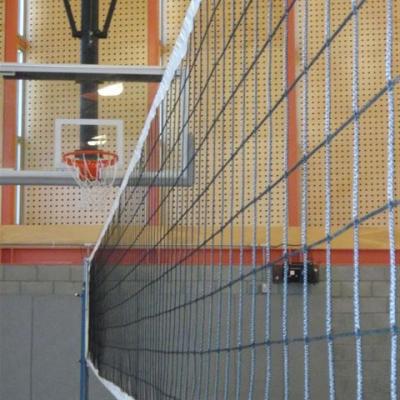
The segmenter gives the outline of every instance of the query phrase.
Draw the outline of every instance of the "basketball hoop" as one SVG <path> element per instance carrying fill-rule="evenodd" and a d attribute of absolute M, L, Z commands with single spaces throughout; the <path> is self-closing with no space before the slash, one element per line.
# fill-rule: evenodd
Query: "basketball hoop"
<path fill-rule="evenodd" d="M 107 198 L 112 192 L 113 185 L 116 177 L 117 167 L 119 158 L 117 154 L 112 152 L 96 149 L 85 149 L 81 150 L 76 150 L 63 154 L 62 158 L 63 162 L 68 168 L 75 181 L 81 189 L 81 205 L 85 208 L 92 206 L 96 206 L 107 203 Z"/>

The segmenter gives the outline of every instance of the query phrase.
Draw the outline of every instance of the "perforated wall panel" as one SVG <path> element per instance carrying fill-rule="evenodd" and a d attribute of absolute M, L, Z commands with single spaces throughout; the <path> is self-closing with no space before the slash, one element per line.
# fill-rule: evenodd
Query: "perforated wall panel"
<path fill-rule="evenodd" d="M 27 111 L 26 122 L 25 155 L 24 163 L 26 169 L 53 169 L 54 121 L 58 118 L 79 118 L 79 86 L 71 82 L 56 82 L 32 81 L 27 84 L 26 107 Z M 29 2 L 28 22 L 28 38 L 31 43 L 31 49 L 28 54 L 28 62 L 47 63 L 79 63 L 80 56 L 80 41 L 72 38 L 62 2 L 48 2 L 43 0 Z M 100 63 L 106 64 L 147 65 L 147 0 L 138 1 L 120 0 L 114 15 L 108 39 L 100 41 Z M 106 213 L 104 209 L 80 210 L 78 206 L 81 195 L 79 188 L 63 187 L 30 187 L 24 189 L 24 224 L 102 224 Z M 128 83 L 124 85 L 124 94 L 116 98 L 101 98 L 99 105 L 99 118 L 123 119 L 125 126 L 125 150 L 124 159 L 128 161 L 147 112 L 147 84 Z M 63 152 L 76 149 L 76 139 L 66 129 L 63 144 Z M 74 0 L 71 4 L 77 21 L 80 22 L 80 1 Z M 110 2 L 105 0 L 101 0 L 101 21 L 103 21 Z M 110 209 L 115 194 L 115 190 L 107 198 L 105 209 Z"/>
<path fill-rule="evenodd" d="M 360 216 L 386 203 L 387 150 L 388 115 L 387 96 L 383 96 L 360 118 Z M 359 37 L 360 80 L 359 107 L 363 106 L 385 86 L 386 10 L 384 5 L 377 7 L 378 0 L 364 2 L 359 13 L 360 28 Z M 332 124 L 331 131 L 337 130 L 352 115 L 353 45 L 353 25 L 351 21 L 335 38 L 331 47 L 331 94 L 332 108 L 331 112 Z M 332 225 L 341 226 L 351 219 L 353 160 L 353 132 L 354 126 L 351 122 L 332 142 L 332 166 L 331 170 L 332 188 Z M 309 71 L 309 149 L 322 142 L 324 136 L 325 88 L 325 58 L 323 54 Z M 309 166 L 309 225 L 323 228 L 325 220 L 325 150 L 321 149 L 313 158 Z M 324 3 L 317 0 L 309 1 L 309 59 L 313 58 L 324 44 Z M 332 34 L 338 29 L 340 24 L 351 11 L 351 3 L 345 0 L 331 1 Z M 301 50 L 303 34 L 302 2 L 299 3 L 296 11 L 298 16 L 297 25 L 298 47 Z M 400 37 L 400 2 L 394 2 L 396 19 L 394 44 L 399 43 Z M 369 220 L 367 226 L 384 226 L 387 222 L 387 216 L 382 213 L 377 217 Z M 400 46 L 395 45 L 393 57 L 395 70 L 394 75 L 399 75 Z M 301 105 L 303 101 L 302 93 L 303 85 L 297 89 L 299 101 L 298 115 L 300 132 L 303 123 Z M 397 192 L 399 193 L 400 174 L 396 173 Z M 396 89 L 396 104 L 400 104 L 400 92 Z M 400 155 L 400 145 L 397 140 L 397 160 Z M 396 124 L 396 135 L 398 138 L 400 126 Z M 299 62 L 297 74 L 301 72 L 302 66 Z"/>
<path fill-rule="evenodd" d="M 191 132 L 196 146 L 207 131 L 211 131 L 209 137 L 196 156 L 196 165 L 209 165 L 208 171 L 195 169 L 194 190 L 189 193 L 183 188 L 174 189 L 172 202 L 187 204 L 185 196 L 192 196 L 196 197 L 229 158 L 231 153 L 253 129 L 257 120 L 258 124 L 267 111 L 267 82 L 269 71 L 269 51 L 263 51 L 258 62 L 258 67 L 251 70 L 242 86 L 239 83 L 244 74 L 250 67 L 250 61 L 268 39 L 268 2 L 254 2 L 250 7 L 245 21 L 240 24 L 235 35 L 235 40 L 228 44 L 228 38 L 223 39 L 222 31 L 225 23 L 227 33 L 231 31 L 233 25 L 239 20 L 242 10 L 240 6 L 232 8 L 229 1 L 224 12 L 222 4 L 217 8 L 215 20 L 209 27 L 209 36 L 218 38 L 216 48 L 203 45 L 191 74 L 190 95 L 190 110 L 197 101 L 204 85 L 208 84 L 207 98 L 203 97 L 198 105 L 192 122 L 196 127 L 196 132 Z M 193 214 L 198 216 L 192 221 L 181 221 L 185 224 L 213 227 L 214 221 L 227 220 L 239 210 L 267 186 L 269 142 L 272 136 L 272 181 L 283 175 L 284 124 L 285 102 L 273 112 L 272 132 L 268 123 L 262 124 L 257 134 L 253 136 L 231 164 L 224 173 L 218 175 L 212 190 L 207 191 L 207 198 L 200 202 L 195 202 Z M 276 104 L 284 91 L 283 54 L 284 24 L 275 34 L 272 47 L 272 104 Z M 272 193 L 272 224 L 277 225 L 282 224 L 283 208 L 283 184 L 275 187 Z M 197 18 L 204 27 L 210 17 L 214 2 L 209 0 L 203 2 Z M 215 112 L 219 112 L 236 86 L 240 86 L 239 93 L 224 111 L 224 117 L 219 118 L 214 127 Z M 266 225 L 268 197 L 264 196 L 259 205 L 265 212 L 257 214 L 257 224 L 262 227 Z M 181 10 L 173 6 L 178 2 L 168 2 L 167 13 L 171 19 L 181 20 Z M 232 208 L 229 199 L 223 199 L 223 188 L 232 178 L 233 170 L 233 189 Z M 254 207 L 249 207 L 244 214 L 244 225 L 251 227 L 254 223 Z M 276 27 L 283 12 L 283 2 L 274 5 L 273 23 Z M 221 62 L 207 84 L 207 79 L 213 67 L 214 60 L 224 54 L 225 64 Z M 195 28 L 191 44 L 192 48 L 197 48 L 202 39 Z M 175 221 L 182 212 L 182 207 L 176 207 L 174 216 L 164 216 Z M 193 64 L 194 51 L 189 50 L 189 65 Z M 177 34 L 172 25 L 168 32 L 168 38 Z M 205 212 L 206 207 L 213 207 L 214 213 Z M 253 34 L 258 23 L 258 38 Z M 253 167 L 256 157 L 258 161 L 258 169 Z M 179 88 L 172 88 L 172 93 L 178 93 Z M 235 224 L 242 224 L 242 219 L 236 219 Z M 242 53 L 242 47 L 246 47 L 246 54 Z M 248 43 L 247 48 L 242 42 Z M 257 93 L 257 107 L 255 100 Z M 242 199 L 242 187 L 244 192 Z"/>
<path fill-rule="evenodd" d="M 25 167 L 29 169 L 52 167 L 53 122 L 56 117 L 75 118 L 79 115 L 78 85 L 62 82 L 56 83 L 35 82 L 28 84 Z M 360 202 L 362 215 L 384 203 L 386 190 L 386 161 L 387 99 L 384 95 L 361 119 L 360 164 Z M 79 62 L 79 41 L 71 38 L 63 8 L 60 4 L 41 0 L 30 3 L 29 15 L 29 36 L 33 46 L 27 59 L 31 62 Z M 110 38 L 102 43 L 101 62 L 108 64 L 146 64 L 147 57 L 146 18 L 146 1 L 120 0 L 113 22 Z M 376 0 L 364 3 L 360 13 L 360 106 L 385 85 L 384 65 L 385 47 L 385 7 L 377 8 Z M 103 222 L 103 214 L 95 211 L 83 215 L 74 207 L 79 198 L 79 190 L 71 188 L 30 188 L 25 190 L 24 207 L 25 223 L 76 223 L 95 224 Z M 267 106 L 266 94 L 269 58 L 269 54 L 266 50 L 260 59 L 258 69 L 248 76 L 243 94 L 246 98 L 246 104 L 237 103 L 228 110 L 226 119 L 218 121 L 206 147 L 198 154 L 199 158 L 211 160 L 213 155 L 206 152 L 215 145 L 216 154 L 230 154 L 230 143 L 222 143 L 222 132 L 233 131 L 237 141 L 242 136 L 243 126 L 242 115 L 246 115 L 245 130 L 249 130 L 256 117 L 251 100 L 257 86 L 259 108 L 265 110 Z M 272 135 L 273 181 L 283 174 L 283 156 L 285 103 L 273 113 L 273 131 L 264 123 L 259 134 L 246 147 L 246 154 L 237 158 L 233 169 L 240 172 L 243 161 L 252 163 L 254 156 L 263 167 L 244 177 L 245 189 L 245 202 L 253 196 L 254 184 L 258 193 L 265 188 L 267 180 L 268 144 Z M 349 23 L 334 40 L 332 47 L 332 130 L 337 129 L 352 113 L 352 56 L 353 36 L 352 23 Z M 338 227 L 351 218 L 351 208 L 353 127 L 351 123 L 332 143 L 332 223 Z M 145 117 L 147 105 L 147 85 L 132 84 L 118 100 L 103 99 L 100 104 L 100 113 L 102 118 L 123 118 L 126 124 L 126 159 L 128 160 Z M 206 130 L 212 117 L 213 109 L 222 107 L 223 97 L 239 79 L 247 65 L 241 62 L 246 55 L 236 53 L 242 39 L 250 43 L 246 50 L 249 55 L 254 51 L 254 37 L 246 32 L 242 24 L 236 43 L 228 46 L 227 55 L 233 52 L 236 62 L 218 70 L 211 84 L 215 86 L 215 95 L 198 119 L 199 126 Z M 311 149 L 324 138 L 325 59 L 322 55 L 309 72 L 309 145 Z M 325 151 L 321 150 L 312 159 L 309 165 L 309 226 L 324 227 Z M 176 40 L 189 0 L 169 0 L 163 2 L 164 20 L 164 61 L 168 56 Z M 284 23 L 273 39 L 272 62 L 272 104 L 276 102 L 284 90 L 283 28 Z M 309 1 L 310 11 L 309 58 L 313 57 L 324 43 L 324 10 L 322 1 Z M 258 12 L 252 7 L 246 21 L 249 32 L 259 18 L 258 42 L 263 43 L 267 37 L 268 21 L 267 2 L 259 2 Z M 350 3 L 346 0 L 332 1 L 332 33 L 350 11 Z M 282 224 L 283 184 L 274 188 L 272 196 L 273 224 Z M 300 59 L 302 31 L 302 2 L 298 2 L 296 28 L 298 55 L 297 74 L 301 71 Z M 197 73 L 207 75 L 207 52 L 222 52 L 222 40 L 214 50 L 204 47 Z M 230 209 L 221 207 L 222 194 L 217 181 L 214 194 L 207 202 L 213 202 L 217 213 L 230 213 Z M 223 23 L 232 24 L 230 12 L 225 21 L 218 10 L 217 23 L 210 28 L 220 38 Z M 302 124 L 302 84 L 297 86 L 298 110 L 298 130 L 300 135 Z M 240 208 L 240 179 L 235 179 L 234 210 Z M 274 2 L 274 27 L 283 11 L 283 2 Z M 383 214 L 367 223 L 376 226 L 384 225 L 386 220 Z M 245 225 L 253 224 L 253 212 L 250 208 L 245 215 Z M 400 33 L 398 17 L 395 24 L 395 43 L 399 43 Z M 210 167 L 217 169 L 222 165 L 218 156 Z M 205 184 L 204 175 L 196 177 L 196 185 Z M 79 20 L 78 0 L 71 2 Z M 394 1 L 396 17 L 400 14 L 400 4 Z M 179 200 L 184 194 L 184 190 L 177 189 L 175 195 Z M 206 2 L 202 3 L 203 20 L 206 20 Z M 394 60 L 400 59 L 400 49 L 396 46 Z M 103 19 L 108 1 L 102 0 Z M 397 190 L 400 190 L 399 174 L 396 175 Z M 192 92 L 191 102 L 196 101 L 196 91 Z M 400 73 L 399 63 L 395 63 L 396 74 Z M 266 223 L 263 218 L 257 222 L 261 227 Z M 198 224 L 211 224 L 199 218 Z M 396 101 L 398 105 L 400 95 L 397 88 Z M 195 141 L 197 132 L 191 132 Z M 209 0 L 209 10 L 213 3 Z M 199 210 L 199 215 L 206 215 Z"/>
<path fill-rule="evenodd" d="M 162 22 L 162 27 L 163 52 L 163 56 L 164 62 L 167 60 L 172 50 L 175 43 L 181 27 L 188 6 L 190 2 L 189 0 L 161 0 Z"/>

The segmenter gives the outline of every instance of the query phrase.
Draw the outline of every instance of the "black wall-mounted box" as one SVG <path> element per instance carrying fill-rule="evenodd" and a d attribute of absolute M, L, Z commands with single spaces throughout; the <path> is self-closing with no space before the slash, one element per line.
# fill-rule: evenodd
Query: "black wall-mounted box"
<path fill-rule="evenodd" d="M 304 264 L 301 262 L 297 262 L 295 263 L 291 262 L 288 266 L 288 283 L 303 283 L 304 279 Z M 314 284 L 319 282 L 319 267 L 312 263 L 307 263 L 307 273 L 308 283 Z M 273 265 L 273 283 L 283 283 L 284 275 L 284 265 Z"/>

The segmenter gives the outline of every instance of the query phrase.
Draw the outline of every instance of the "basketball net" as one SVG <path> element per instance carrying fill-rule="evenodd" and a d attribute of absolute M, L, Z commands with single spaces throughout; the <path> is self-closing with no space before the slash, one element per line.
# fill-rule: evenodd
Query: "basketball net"
<path fill-rule="evenodd" d="M 117 172 L 118 156 L 114 153 L 101 150 L 77 150 L 63 155 L 63 161 L 74 180 L 80 189 L 80 196 L 79 207 L 86 210 L 90 209 L 94 209 L 98 210 L 102 209 L 106 210 L 108 204 L 114 194 L 113 187 L 116 177 Z"/>

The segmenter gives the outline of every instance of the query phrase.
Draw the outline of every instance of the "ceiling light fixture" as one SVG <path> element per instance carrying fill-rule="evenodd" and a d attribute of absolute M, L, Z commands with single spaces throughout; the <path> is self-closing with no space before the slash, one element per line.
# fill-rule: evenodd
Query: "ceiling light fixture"
<path fill-rule="evenodd" d="M 99 95 L 105 97 L 112 97 L 121 95 L 123 93 L 124 87 L 122 82 L 117 82 L 119 83 L 108 84 L 104 86 L 99 88 L 98 91 Z"/>

